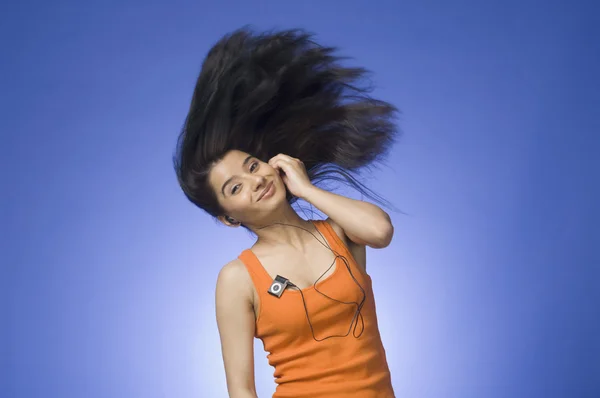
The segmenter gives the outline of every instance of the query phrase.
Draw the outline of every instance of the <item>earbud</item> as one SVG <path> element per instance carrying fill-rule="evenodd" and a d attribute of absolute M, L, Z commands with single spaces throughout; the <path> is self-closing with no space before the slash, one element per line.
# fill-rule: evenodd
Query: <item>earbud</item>
<path fill-rule="evenodd" d="M 233 224 L 237 224 L 237 221 L 231 217 L 229 216 L 225 216 L 225 218 L 229 223 Z"/>

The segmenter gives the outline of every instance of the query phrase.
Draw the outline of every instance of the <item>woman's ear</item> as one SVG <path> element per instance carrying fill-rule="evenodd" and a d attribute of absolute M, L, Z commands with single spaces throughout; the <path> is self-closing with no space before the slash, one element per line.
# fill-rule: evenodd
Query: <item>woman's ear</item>
<path fill-rule="evenodd" d="M 239 227 L 241 224 L 242 223 L 238 221 L 231 217 L 227 215 L 223 215 L 218 217 L 221 222 L 230 227 Z"/>

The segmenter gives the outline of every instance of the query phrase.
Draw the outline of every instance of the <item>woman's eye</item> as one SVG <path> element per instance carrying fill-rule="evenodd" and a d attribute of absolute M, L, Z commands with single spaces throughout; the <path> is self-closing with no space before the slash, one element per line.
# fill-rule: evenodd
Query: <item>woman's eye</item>
<path fill-rule="evenodd" d="M 253 162 L 250 167 L 250 171 L 253 172 L 258 168 L 258 162 Z"/>
<path fill-rule="evenodd" d="M 239 191 L 240 187 L 240 184 L 236 184 L 238 185 L 235 185 L 232 189 L 231 193 L 234 194 Z"/>

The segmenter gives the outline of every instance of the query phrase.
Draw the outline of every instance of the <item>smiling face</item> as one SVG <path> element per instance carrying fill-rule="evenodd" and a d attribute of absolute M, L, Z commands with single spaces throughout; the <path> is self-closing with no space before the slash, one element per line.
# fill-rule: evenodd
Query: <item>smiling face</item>
<path fill-rule="evenodd" d="M 257 224 L 285 201 L 286 197 L 286 189 L 277 171 L 268 164 L 242 151 L 232 150 L 225 155 L 222 159 L 212 167 L 209 176 L 209 182 L 226 214 L 238 221 L 249 224 Z"/>

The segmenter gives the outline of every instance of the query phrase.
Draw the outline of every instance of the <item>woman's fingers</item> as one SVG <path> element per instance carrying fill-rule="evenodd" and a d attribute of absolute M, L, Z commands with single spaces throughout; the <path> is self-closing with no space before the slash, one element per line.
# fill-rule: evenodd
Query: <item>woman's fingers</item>
<path fill-rule="evenodd" d="M 280 160 L 290 162 L 294 162 L 302 164 L 303 162 L 299 159 L 295 158 L 285 154 L 278 154 L 269 160 L 269 163 L 271 163 L 271 161 Z"/>

